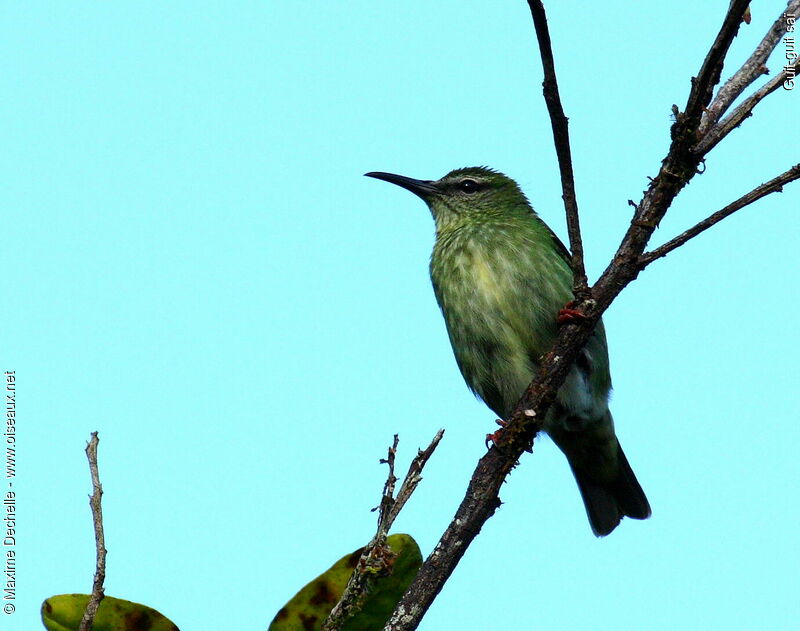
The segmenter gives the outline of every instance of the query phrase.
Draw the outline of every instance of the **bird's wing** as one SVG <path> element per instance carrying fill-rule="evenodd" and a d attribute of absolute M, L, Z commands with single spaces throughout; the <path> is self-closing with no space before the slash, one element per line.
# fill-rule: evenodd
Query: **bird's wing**
<path fill-rule="evenodd" d="M 554 244 L 557 251 L 571 267 L 571 255 L 568 249 L 551 228 L 545 223 L 545 227 L 552 238 Z"/>

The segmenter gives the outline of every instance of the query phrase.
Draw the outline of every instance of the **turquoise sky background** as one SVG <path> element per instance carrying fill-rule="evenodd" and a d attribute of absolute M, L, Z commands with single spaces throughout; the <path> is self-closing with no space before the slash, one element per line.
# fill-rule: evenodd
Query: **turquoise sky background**
<path fill-rule="evenodd" d="M 525 2 L 178 2 L 163 3 L 5 2 L 0 7 L 2 230 L 2 369 L 16 371 L 18 423 L 18 600 L 14 616 L 0 615 L 0 630 L 37 629 L 40 602 L 49 595 L 90 590 L 94 559 L 84 447 L 91 430 L 99 430 L 108 559 L 107 593 L 155 606 L 185 630 L 262 629 L 297 588 L 372 535 L 385 467 L 377 465 L 394 433 L 400 433 L 400 467 L 443 426 L 447 434 L 395 530 L 414 534 L 427 555 L 459 503 L 495 417 L 463 386 L 426 273 L 434 226 L 423 203 L 403 190 L 361 176 L 372 169 L 434 179 L 457 167 L 487 163 L 518 180 L 544 219 L 565 238 L 561 195 L 532 24 Z M 654 508 L 649 522 L 626 522 L 607 539 L 594 539 L 565 459 L 545 437 L 502 489 L 503 506 L 487 524 L 423 622 L 421 629 L 792 630 L 798 624 L 798 390 L 797 291 L 800 183 L 739 213 L 643 273 L 606 314 L 615 387 L 612 406 L 622 444 Z M 589 275 L 595 279 L 612 255 L 641 193 L 667 151 L 672 103 L 682 103 L 729 3 L 550 2 L 548 8 L 563 100 L 569 118 Z M 655 238 L 659 244 L 798 161 L 800 88 L 773 94 L 716 151 L 664 220 Z M 736 40 L 725 77 L 751 52 L 786 3 L 753 3 L 753 21 Z M 770 68 L 783 66 L 780 46 Z"/>

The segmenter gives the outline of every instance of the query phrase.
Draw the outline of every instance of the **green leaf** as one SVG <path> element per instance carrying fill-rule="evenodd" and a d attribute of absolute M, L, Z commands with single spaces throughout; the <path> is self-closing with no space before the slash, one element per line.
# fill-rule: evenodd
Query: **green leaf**
<path fill-rule="evenodd" d="M 179 631 L 177 626 L 159 612 L 147 606 L 129 601 L 107 596 L 100 603 L 93 627 L 93 631 L 140 631 L 144 629 L 151 631 Z M 41 610 L 42 621 L 48 631 L 77 631 L 90 596 L 83 594 L 64 594 L 51 597 L 44 601 Z"/>
<path fill-rule="evenodd" d="M 362 552 L 363 547 L 343 557 L 323 573 L 303 587 L 276 615 L 267 631 L 319 631 L 328 614 L 340 598 Z M 422 558 L 418 545 L 409 534 L 396 534 L 387 537 L 387 544 L 396 555 L 392 567 L 392 572 L 388 576 L 376 577 L 375 584 L 366 599 L 360 612 L 345 622 L 342 631 L 379 631 L 383 626 L 422 564 Z"/>

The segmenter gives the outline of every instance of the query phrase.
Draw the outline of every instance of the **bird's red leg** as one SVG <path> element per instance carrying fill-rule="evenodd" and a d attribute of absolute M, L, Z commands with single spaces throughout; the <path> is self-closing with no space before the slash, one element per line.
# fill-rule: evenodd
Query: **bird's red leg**
<path fill-rule="evenodd" d="M 576 302 L 572 301 L 569 301 L 564 308 L 560 310 L 557 316 L 557 322 L 562 325 L 575 322 L 586 319 L 587 316 L 582 312 L 574 308 Z"/>

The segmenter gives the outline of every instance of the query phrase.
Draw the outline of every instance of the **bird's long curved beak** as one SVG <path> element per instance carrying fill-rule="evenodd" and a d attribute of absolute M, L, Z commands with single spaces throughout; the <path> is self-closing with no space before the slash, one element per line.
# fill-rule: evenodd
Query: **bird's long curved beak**
<path fill-rule="evenodd" d="M 400 175 L 383 172 L 369 172 L 364 175 L 395 184 L 411 192 L 425 200 L 438 191 L 432 180 L 420 180 Z"/>

